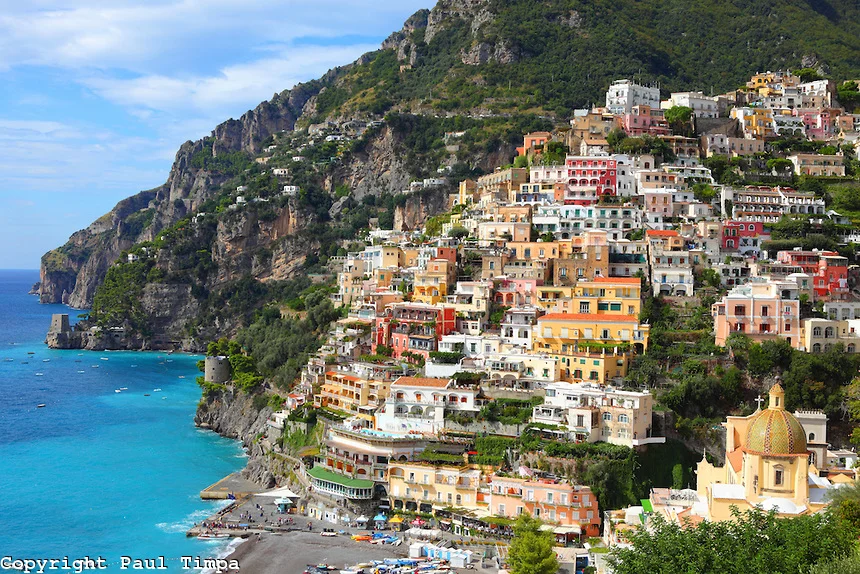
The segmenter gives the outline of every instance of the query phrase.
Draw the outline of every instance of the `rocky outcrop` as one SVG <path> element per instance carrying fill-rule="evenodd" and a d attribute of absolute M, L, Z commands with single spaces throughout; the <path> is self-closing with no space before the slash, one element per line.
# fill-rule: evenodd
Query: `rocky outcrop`
<path fill-rule="evenodd" d="M 384 192 L 395 194 L 409 187 L 411 177 L 403 160 L 404 155 L 398 148 L 396 139 L 392 130 L 385 127 L 377 137 L 371 139 L 363 150 L 359 152 L 347 163 L 341 166 L 334 177 L 350 186 L 353 197 L 359 200 L 368 195 L 378 195 Z"/>
<path fill-rule="evenodd" d="M 409 195 L 405 203 L 395 208 L 394 217 L 394 229 L 398 231 L 409 231 L 420 229 L 429 217 L 448 211 L 448 199 L 451 188 L 443 186 L 438 188 L 433 188 Z"/>
<path fill-rule="evenodd" d="M 442 30 L 448 22 L 454 19 L 460 19 L 469 23 L 473 36 L 483 25 L 492 21 L 495 16 L 489 9 L 490 0 L 439 0 L 428 15 L 425 33 L 425 42 L 429 43 L 438 32 Z"/>
<path fill-rule="evenodd" d="M 504 41 L 493 44 L 486 42 L 479 42 L 472 45 L 468 50 L 464 49 L 460 52 L 461 61 L 467 65 L 482 65 L 492 62 L 502 64 L 509 64 L 517 62 L 520 58 L 519 52 Z"/>
<path fill-rule="evenodd" d="M 272 466 L 273 462 L 265 449 L 258 444 L 258 438 L 266 429 L 266 423 L 273 410 L 267 406 L 259 410 L 254 404 L 254 397 L 259 395 L 242 393 L 229 389 L 222 392 L 206 394 L 200 402 L 194 419 L 196 426 L 212 430 L 223 436 L 242 441 L 249 455 L 248 463 L 242 473 L 244 477 L 266 487 L 275 487 L 275 478 Z"/>

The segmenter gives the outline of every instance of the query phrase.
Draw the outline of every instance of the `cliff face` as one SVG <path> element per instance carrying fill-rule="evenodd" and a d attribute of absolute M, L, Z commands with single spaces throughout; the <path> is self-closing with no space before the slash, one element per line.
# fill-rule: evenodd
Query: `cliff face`
<path fill-rule="evenodd" d="M 448 210 L 449 187 L 439 187 L 410 195 L 404 205 L 395 207 L 393 229 L 400 231 L 409 231 L 420 229 L 429 217 Z"/>
<path fill-rule="evenodd" d="M 273 411 L 268 406 L 258 410 L 254 405 L 254 395 L 233 392 L 229 391 L 208 395 L 201 400 L 194 419 L 196 426 L 212 430 L 225 437 L 241 440 L 249 455 L 248 463 L 242 473 L 245 477 L 268 488 L 275 486 L 273 462 L 266 454 L 265 449 L 257 443 L 257 437 L 266 430 L 266 422 Z"/>
<path fill-rule="evenodd" d="M 141 241 L 151 240 L 162 230 L 196 209 L 204 201 L 213 195 L 227 178 L 192 166 L 192 157 L 206 147 L 211 148 L 212 155 L 241 151 L 253 154 L 258 153 L 260 144 L 272 134 L 285 130 L 292 130 L 309 99 L 319 91 L 321 83 L 300 84 L 291 90 L 275 95 L 271 101 L 264 102 L 237 120 L 231 119 L 216 127 L 210 139 L 185 142 L 178 151 L 166 183 L 158 188 L 142 192 L 122 201 L 86 229 L 76 232 L 65 245 L 46 254 L 41 261 L 40 301 L 44 303 L 65 302 L 76 308 L 90 308 L 97 286 L 101 283 L 108 268 L 124 250 Z"/>

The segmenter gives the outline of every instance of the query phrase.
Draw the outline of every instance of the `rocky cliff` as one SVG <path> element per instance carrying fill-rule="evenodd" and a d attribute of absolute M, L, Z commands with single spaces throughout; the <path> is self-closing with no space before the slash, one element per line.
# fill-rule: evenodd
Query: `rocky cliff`
<path fill-rule="evenodd" d="M 242 473 L 244 477 L 268 488 L 275 486 L 276 482 L 275 474 L 282 476 L 286 470 L 277 467 L 278 461 L 269 456 L 267 450 L 260 442 L 259 438 L 267 429 L 267 420 L 273 411 L 268 406 L 258 409 L 254 404 L 255 395 L 235 392 L 231 390 L 209 394 L 202 399 L 195 415 L 195 424 L 199 427 L 209 429 L 225 437 L 240 440 L 250 456 L 246 466 Z"/>
<path fill-rule="evenodd" d="M 158 188 L 142 192 L 122 201 L 86 229 L 76 232 L 65 245 L 46 254 L 41 261 L 40 301 L 44 303 L 65 302 L 76 308 L 87 308 L 91 306 L 96 289 L 103 279 L 108 268 L 124 250 L 141 241 L 152 240 L 161 231 L 188 214 L 197 210 L 201 203 L 211 197 L 228 177 L 193 166 L 192 160 L 196 153 L 205 151 L 214 157 L 235 152 L 258 153 L 261 142 L 273 134 L 293 128 L 309 99 L 320 91 L 320 82 L 311 82 L 275 95 L 272 100 L 264 102 L 238 119 L 228 120 L 215 128 L 210 137 L 183 144 L 178 151 L 166 183 Z"/>

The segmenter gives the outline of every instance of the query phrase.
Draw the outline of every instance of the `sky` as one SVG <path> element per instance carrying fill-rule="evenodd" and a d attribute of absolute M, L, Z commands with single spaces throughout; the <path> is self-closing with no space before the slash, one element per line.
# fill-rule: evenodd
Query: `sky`
<path fill-rule="evenodd" d="M 0 268 L 37 269 L 42 254 L 63 244 L 73 232 L 86 227 L 122 199 L 165 182 L 176 151 L 182 142 L 203 137 L 222 121 L 238 117 L 261 102 L 299 82 L 316 78 L 332 67 L 349 63 L 365 52 L 374 50 L 416 10 L 433 6 L 433 0 L 75 0 L 0 0 L 0 259 Z"/>

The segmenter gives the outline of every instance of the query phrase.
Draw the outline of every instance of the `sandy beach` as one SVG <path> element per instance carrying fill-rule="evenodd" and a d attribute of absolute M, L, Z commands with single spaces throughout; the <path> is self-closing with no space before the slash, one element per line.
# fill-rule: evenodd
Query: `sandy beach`
<path fill-rule="evenodd" d="M 262 534 L 258 537 L 254 535 L 240 545 L 236 549 L 227 559 L 239 561 L 241 574 L 268 574 L 272 573 L 301 574 L 308 564 L 324 563 L 340 568 L 366 561 L 405 556 L 406 550 L 405 546 L 395 547 L 370 544 L 366 542 L 357 542 L 344 535 L 331 538 L 321 537 L 318 528 L 316 532 L 295 532 L 279 534 Z"/>

